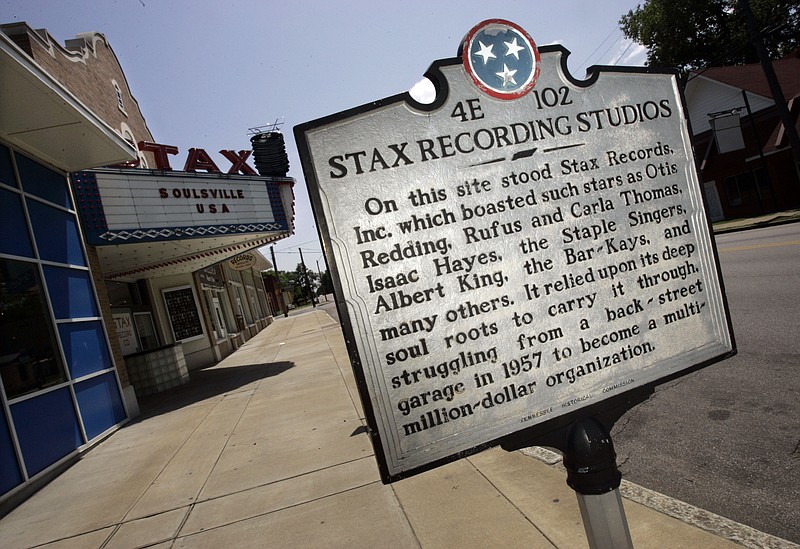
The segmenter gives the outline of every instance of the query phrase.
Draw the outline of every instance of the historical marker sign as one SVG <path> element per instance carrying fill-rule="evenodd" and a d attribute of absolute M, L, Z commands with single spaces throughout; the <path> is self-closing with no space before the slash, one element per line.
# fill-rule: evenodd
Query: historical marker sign
<path fill-rule="evenodd" d="M 566 73 L 566 50 L 557 45 L 540 49 L 518 25 L 494 19 L 477 25 L 466 37 L 458 58 L 435 61 L 428 73 L 439 93 L 433 105 L 418 105 L 406 93 L 295 127 L 304 169 L 336 285 L 348 347 L 357 376 L 384 481 L 402 477 L 532 425 L 541 424 L 635 388 L 653 384 L 736 352 L 695 165 L 677 74 L 643 69 L 595 69 L 587 81 L 576 81 Z"/>

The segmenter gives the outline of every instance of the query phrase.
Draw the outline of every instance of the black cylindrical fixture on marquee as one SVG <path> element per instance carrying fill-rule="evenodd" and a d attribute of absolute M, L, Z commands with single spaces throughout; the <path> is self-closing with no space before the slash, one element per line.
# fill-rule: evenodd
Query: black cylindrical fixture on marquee
<path fill-rule="evenodd" d="M 279 132 L 262 132 L 251 137 L 251 142 L 254 154 L 254 161 L 256 168 L 260 175 L 274 177 L 286 177 L 289 170 L 289 162 L 283 135 Z"/>

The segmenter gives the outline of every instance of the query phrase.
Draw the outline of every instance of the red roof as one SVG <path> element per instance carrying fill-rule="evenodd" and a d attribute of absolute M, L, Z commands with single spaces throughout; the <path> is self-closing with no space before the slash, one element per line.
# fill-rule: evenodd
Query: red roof
<path fill-rule="evenodd" d="M 773 98 L 762 67 L 760 63 L 720 67 L 710 67 L 699 73 L 703 76 L 765 97 Z M 782 89 L 784 96 L 787 101 L 800 95 L 800 50 L 778 60 L 774 60 L 772 64 Z"/>
<path fill-rule="evenodd" d="M 753 93 L 772 99 L 772 95 L 762 67 L 760 63 L 720 67 L 710 67 L 696 74 Z M 800 119 L 797 115 L 800 111 L 800 50 L 772 63 L 791 114 L 800 132 Z M 788 145 L 788 139 L 785 134 L 785 130 L 780 120 L 776 118 L 775 127 L 771 130 L 764 146 L 764 152 L 768 152 Z"/>

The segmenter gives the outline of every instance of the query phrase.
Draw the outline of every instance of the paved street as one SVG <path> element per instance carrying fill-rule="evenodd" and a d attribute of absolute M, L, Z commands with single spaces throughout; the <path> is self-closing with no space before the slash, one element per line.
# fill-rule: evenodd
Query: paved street
<path fill-rule="evenodd" d="M 626 479 L 774 535 L 800 543 L 800 340 L 797 311 L 800 282 L 800 223 L 720 235 L 716 237 L 739 355 L 664 385 L 650 400 L 625 415 L 612 432 L 623 474 Z"/>

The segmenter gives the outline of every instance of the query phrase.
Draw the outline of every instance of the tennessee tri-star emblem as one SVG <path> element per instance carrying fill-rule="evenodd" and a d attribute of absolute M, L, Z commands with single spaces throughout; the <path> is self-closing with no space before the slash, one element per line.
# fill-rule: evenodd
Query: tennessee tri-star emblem
<path fill-rule="evenodd" d="M 539 53 L 533 40 L 523 29 L 509 21 L 498 19 L 491 19 L 476 25 L 467 35 L 462 45 L 461 56 L 466 70 L 477 87 L 490 96 L 501 99 L 515 99 L 523 96 L 532 89 L 539 75 L 540 65 Z"/>

